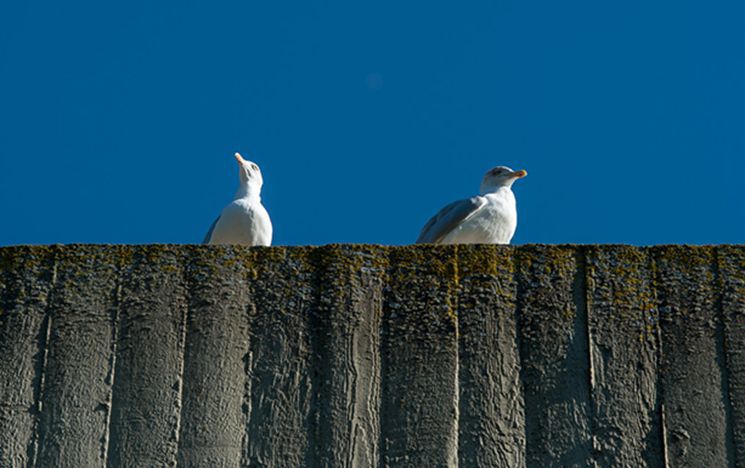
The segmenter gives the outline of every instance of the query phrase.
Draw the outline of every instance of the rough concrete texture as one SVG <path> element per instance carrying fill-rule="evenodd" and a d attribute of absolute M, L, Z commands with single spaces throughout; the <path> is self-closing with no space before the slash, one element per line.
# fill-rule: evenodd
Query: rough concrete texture
<path fill-rule="evenodd" d="M 0 466 L 271 466 L 745 466 L 745 246 L 636 248 L 623 246 L 428 246 L 392 247 L 335 245 L 316 248 L 246 248 L 205 246 L 70 246 L 0 248 Z"/>

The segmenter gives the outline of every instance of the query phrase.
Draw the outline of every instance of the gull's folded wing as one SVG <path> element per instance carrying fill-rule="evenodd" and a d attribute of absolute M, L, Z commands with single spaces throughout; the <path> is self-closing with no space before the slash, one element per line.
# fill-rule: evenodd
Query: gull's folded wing
<path fill-rule="evenodd" d="M 438 243 L 459 224 L 469 218 L 486 204 L 486 200 L 483 197 L 478 196 L 454 202 L 446 206 L 427 222 L 415 243 Z"/>
<path fill-rule="evenodd" d="M 212 224 L 209 229 L 202 243 L 203 244 L 209 244 L 211 240 L 212 234 L 214 230 L 216 225 L 220 218 L 220 216 L 218 216 Z"/>

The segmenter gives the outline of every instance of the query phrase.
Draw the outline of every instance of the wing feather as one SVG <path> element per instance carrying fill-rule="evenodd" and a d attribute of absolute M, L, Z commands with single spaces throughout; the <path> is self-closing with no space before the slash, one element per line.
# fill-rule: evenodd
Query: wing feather
<path fill-rule="evenodd" d="M 215 228 L 215 227 L 220 219 L 219 215 L 212 224 L 209 229 L 202 243 L 203 244 L 209 244 L 211 240 L 212 235 Z"/>
<path fill-rule="evenodd" d="M 448 205 L 443 208 L 425 224 L 421 231 L 416 243 L 438 243 L 462 222 L 469 218 L 486 204 L 486 200 L 479 196 L 454 202 Z"/>

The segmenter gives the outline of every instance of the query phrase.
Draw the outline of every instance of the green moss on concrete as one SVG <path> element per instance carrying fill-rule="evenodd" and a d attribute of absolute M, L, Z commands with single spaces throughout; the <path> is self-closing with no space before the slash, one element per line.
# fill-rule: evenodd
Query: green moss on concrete
<path fill-rule="evenodd" d="M 629 246 L 615 245 L 611 246 L 588 246 L 586 256 L 587 294 L 591 301 L 593 295 L 610 301 L 608 314 L 602 316 L 602 320 L 612 322 L 612 326 L 638 329 L 639 340 L 655 342 L 659 317 L 657 313 L 657 300 L 653 287 L 654 275 L 652 271 L 653 263 L 647 250 Z"/>
<path fill-rule="evenodd" d="M 740 298 L 745 302 L 745 245 L 741 246 L 721 246 L 716 249 L 716 256 L 717 268 L 719 272 L 719 288 L 723 294 L 731 297 Z"/>
<path fill-rule="evenodd" d="M 94 262 L 126 267 L 137 260 L 159 265 L 163 272 L 176 274 L 188 264 L 204 270 L 204 274 L 217 274 L 222 268 L 244 270 L 249 281 L 272 274 L 309 274 L 321 267 L 341 276 L 325 275 L 336 290 L 346 284 L 344 276 L 359 274 L 364 268 L 379 270 L 383 281 L 404 284 L 421 283 L 422 277 L 437 278 L 431 286 L 447 288 L 447 321 L 455 324 L 457 317 L 457 297 L 462 279 L 478 275 L 500 277 L 505 275 L 520 276 L 527 282 L 537 275 L 557 278 L 576 273 L 577 246 L 527 246 L 519 247 L 486 245 L 428 246 L 417 245 L 397 247 L 333 244 L 321 247 L 256 247 L 250 248 L 226 246 L 180 246 L 163 244 L 138 246 L 21 246 L 0 248 L 0 271 L 24 271 L 33 272 L 46 267 L 56 258 L 60 266 L 70 269 L 67 281 L 72 281 L 84 272 L 81 268 Z M 612 249 L 614 258 L 609 267 L 609 273 L 614 279 L 613 301 L 617 312 L 613 318 L 625 323 L 654 315 L 657 300 L 653 291 L 659 287 L 656 274 L 644 276 L 641 269 L 657 267 L 650 263 L 648 255 L 675 275 L 694 275 L 704 281 L 713 280 L 715 252 L 711 246 L 664 246 L 647 249 L 625 246 L 589 246 L 586 251 L 589 259 Z M 585 272 L 588 287 L 592 287 L 598 274 L 595 262 L 588 259 Z M 646 324 L 643 333 L 644 337 L 653 332 L 653 325 Z M 574 311 L 567 308 L 565 315 L 570 319 Z M 745 269 L 745 261 L 740 260 L 739 267 Z M 519 274 L 515 270 L 517 262 L 520 266 Z"/>
<path fill-rule="evenodd" d="M 0 248 L 3 252 L 4 261 L 7 265 L 6 269 L 17 271 L 22 270 L 31 270 L 36 269 L 40 266 L 44 265 L 44 262 L 53 257 L 57 246 L 50 245 L 48 246 L 26 246 L 6 247 Z"/>
<path fill-rule="evenodd" d="M 390 275 L 390 282 L 397 285 L 398 291 L 411 290 L 425 291 L 430 288 L 436 291 L 426 296 L 433 298 L 441 298 L 442 303 L 436 303 L 425 304 L 426 310 L 421 314 L 423 318 L 433 314 L 435 310 L 440 309 L 444 311 L 443 315 L 434 314 L 437 323 L 422 324 L 423 328 L 430 330 L 440 328 L 444 331 L 448 330 L 457 332 L 457 307 L 456 300 L 458 288 L 457 252 L 458 246 L 436 246 L 415 245 L 393 248 L 389 251 Z"/>
<path fill-rule="evenodd" d="M 564 323 L 572 322 L 575 318 L 577 302 L 568 299 L 577 291 L 573 291 L 577 277 L 579 251 L 577 246 L 571 245 L 552 246 L 540 245 L 531 245 L 518 248 L 516 255 L 516 259 L 518 266 L 518 279 L 525 287 L 529 286 L 533 293 L 522 298 L 522 306 L 528 309 L 544 307 L 546 303 L 553 303 L 555 299 L 552 295 L 556 288 L 563 289 L 556 285 L 561 285 L 571 292 L 560 304 L 551 304 L 552 308 L 562 307 L 560 311 Z"/>
<path fill-rule="evenodd" d="M 673 321 L 678 320 L 699 319 L 703 316 L 699 312 L 707 307 L 708 303 L 714 300 L 714 283 L 716 267 L 715 248 L 711 246 L 662 246 L 650 248 L 655 262 L 655 277 L 654 288 L 659 294 L 661 304 L 671 305 L 668 312 L 664 314 L 663 318 Z"/>
<path fill-rule="evenodd" d="M 515 247 L 499 245 L 462 245 L 458 247 L 458 264 L 461 277 L 468 275 L 484 275 L 495 276 L 507 274 L 514 275 L 515 271 L 514 260 Z"/>
<path fill-rule="evenodd" d="M 662 246 L 650 248 L 657 263 L 670 269 L 678 274 L 689 275 L 697 275 L 704 274 L 703 279 L 710 280 L 713 278 L 713 270 L 715 251 L 715 247 L 711 246 Z"/>

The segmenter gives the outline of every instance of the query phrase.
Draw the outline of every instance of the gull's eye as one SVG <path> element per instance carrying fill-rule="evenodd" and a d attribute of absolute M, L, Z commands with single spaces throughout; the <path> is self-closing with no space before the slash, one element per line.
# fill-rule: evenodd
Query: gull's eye
<path fill-rule="evenodd" d="M 253 170 L 258 171 L 259 169 L 257 165 L 256 164 L 252 164 L 251 166 Z"/>

